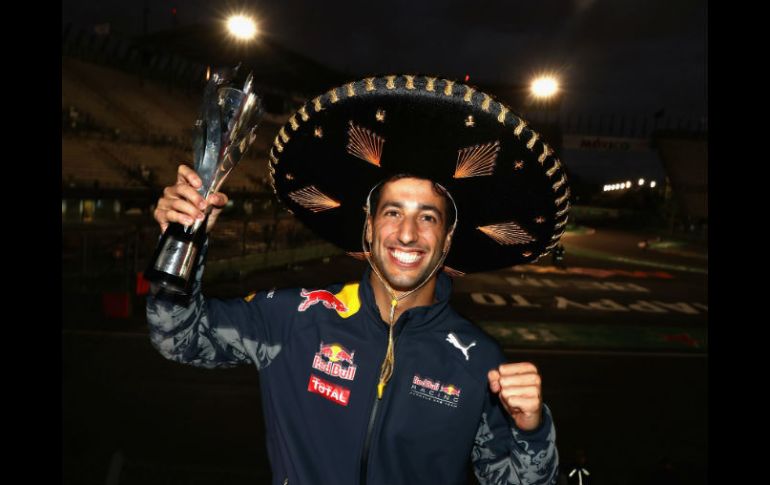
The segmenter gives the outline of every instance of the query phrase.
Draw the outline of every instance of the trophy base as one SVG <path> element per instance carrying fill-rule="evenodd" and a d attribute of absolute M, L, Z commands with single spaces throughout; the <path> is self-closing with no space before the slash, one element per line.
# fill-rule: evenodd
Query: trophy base
<path fill-rule="evenodd" d="M 177 295 L 189 296 L 191 292 L 192 275 L 194 271 L 199 250 L 205 238 L 205 224 L 196 231 L 190 232 L 183 226 L 176 223 L 171 223 L 163 235 L 149 264 L 144 274 L 145 279 L 151 283 L 151 289 L 154 294 L 161 291 Z"/>
<path fill-rule="evenodd" d="M 145 272 L 145 279 L 150 282 L 150 292 L 154 295 L 163 292 L 183 296 L 189 296 L 191 291 L 189 280 L 150 268 Z"/>

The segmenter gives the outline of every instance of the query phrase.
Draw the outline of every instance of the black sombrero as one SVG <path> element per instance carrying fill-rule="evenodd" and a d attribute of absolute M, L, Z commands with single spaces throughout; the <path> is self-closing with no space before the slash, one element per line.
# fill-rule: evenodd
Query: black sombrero
<path fill-rule="evenodd" d="M 459 273 L 487 271 L 535 261 L 557 245 L 567 222 L 570 193 L 563 167 L 546 142 L 510 109 L 490 96 L 470 86 L 452 81 L 422 76 L 392 76 L 362 79 L 336 88 L 309 101 L 291 116 L 276 138 L 270 152 L 269 169 L 273 188 L 278 198 L 305 224 L 320 236 L 352 254 L 361 254 L 361 232 L 365 217 L 363 210 L 370 188 L 397 173 L 409 173 L 438 182 L 450 192 L 458 208 L 458 222 L 451 249 L 445 261 L 446 266 Z"/>

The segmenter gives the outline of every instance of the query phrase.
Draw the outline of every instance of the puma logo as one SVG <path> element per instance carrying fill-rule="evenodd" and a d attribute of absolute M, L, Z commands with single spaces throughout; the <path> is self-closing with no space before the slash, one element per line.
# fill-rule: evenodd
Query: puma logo
<path fill-rule="evenodd" d="M 449 333 L 446 339 L 446 341 L 450 343 L 455 347 L 461 351 L 465 357 L 466 360 L 469 360 L 468 350 L 472 347 L 476 345 L 475 341 L 471 342 L 468 346 L 464 346 L 453 333 Z"/>

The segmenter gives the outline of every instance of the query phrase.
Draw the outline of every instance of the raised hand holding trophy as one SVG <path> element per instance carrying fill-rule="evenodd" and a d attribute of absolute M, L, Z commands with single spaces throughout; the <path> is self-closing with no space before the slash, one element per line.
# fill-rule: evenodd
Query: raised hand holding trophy
<path fill-rule="evenodd" d="M 205 88 L 200 119 L 196 121 L 196 131 L 193 143 L 194 157 L 194 168 L 203 182 L 198 191 L 205 200 L 219 189 L 226 178 L 239 162 L 255 138 L 255 131 L 263 115 L 262 101 L 254 91 L 252 74 L 248 75 L 242 90 L 231 87 L 232 79 L 238 68 L 229 72 L 225 70 L 212 73 Z M 200 248 L 206 236 L 206 229 L 212 206 L 208 206 L 203 220 L 196 220 L 191 226 L 184 226 L 178 223 L 170 223 L 163 235 L 144 275 L 155 291 L 163 290 L 171 293 L 189 295 L 195 265 Z"/>

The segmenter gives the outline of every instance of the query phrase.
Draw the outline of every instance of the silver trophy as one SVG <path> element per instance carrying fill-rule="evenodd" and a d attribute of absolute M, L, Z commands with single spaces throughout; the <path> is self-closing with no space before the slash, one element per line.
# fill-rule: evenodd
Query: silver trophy
<path fill-rule="evenodd" d="M 224 181 L 240 160 L 256 137 L 255 131 L 263 115 L 262 99 L 254 92 L 253 77 L 249 73 L 242 90 L 230 86 L 238 68 L 232 69 L 212 73 L 205 88 L 200 117 L 196 122 L 196 130 L 193 143 L 195 170 L 202 180 L 202 186 L 198 191 L 204 199 L 218 191 Z M 161 239 L 144 276 L 152 285 L 152 292 L 163 290 L 172 293 L 186 295 L 190 292 L 192 276 L 201 245 L 205 241 L 208 218 L 211 210 L 211 205 L 206 209 L 204 218 L 187 227 L 177 223 L 170 223 Z"/>

